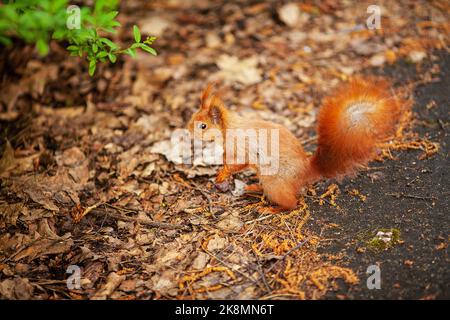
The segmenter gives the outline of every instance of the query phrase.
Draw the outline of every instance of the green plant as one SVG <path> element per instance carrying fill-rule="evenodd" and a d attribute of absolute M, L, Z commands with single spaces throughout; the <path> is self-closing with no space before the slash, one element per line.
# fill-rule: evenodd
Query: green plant
<path fill-rule="evenodd" d="M 126 48 L 121 48 L 117 43 L 113 42 L 109 36 L 116 32 L 115 28 L 121 25 L 116 19 L 118 0 L 96 0 L 93 8 L 84 6 L 72 12 L 68 10 L 68 0 L 17 0 L 15 1 L 7 1 L 0 5 L 0 43 L 7 45 L 12 45 L 12 38 L 20 38 L 29 43 L 35 43 L 40 55 L 45 56 L 49 50 L 49 43 L 51 39 L 68 43 L 67 49 L 72 56 L 85 57 L 89 63 L 89 74 L 94 75 L 97 63 L 109 61 L 115 63 L 119 54 L 127 54 L 133 57 L 137 55 L 135 50 L 140 49 L 154 55 L 158 53 L 151 46 L 156 38 L 148 37 L 143 41 L 138 26 L 133 26 L 134 43 Z M 65 23 L 70 19 L 74 19 L 73 14 L 79 15 L 79 26 L 69 29 Z"/>
<path fill-rule="evenodd" d="M 400 230 L 392 228 L 393 229 L 379 229 L 376 233 L 372 233 L 371 237 L 367 242 L 367 247 L 374 252 L 379 252 L 391 248 L 400 242 L 400 238 L 401 234 Z"/>

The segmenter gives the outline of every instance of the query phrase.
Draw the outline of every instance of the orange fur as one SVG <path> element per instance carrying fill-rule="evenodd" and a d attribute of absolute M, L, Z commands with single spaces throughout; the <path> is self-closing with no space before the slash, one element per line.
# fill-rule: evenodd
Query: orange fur
<path fill-rule="evenodd" d="M 363 80 L 355 79 L 341 87 L 337 93 L 326 99 L 319 113 L 317 132 L 318 132 L 318 148 L 312 160 L 312 165 L 322 176 L 330 178 L 343 176 L 354 173 L 358 168 L 367 164 L 374 156 L 376 143 L 390 134 L 394 128 L 401 110 L 400 101 L 389 93 L 389 86 L 386 81 L 378 79 Z"/>
<path fill-rule="evenodd" d="M 225 164 L 216 178 L 216 182 L 220 183 L 228 179 L 232 174 L 250 167 L 255 168 L 263 191 L 270 201 L 285 209 L 294 209 L 297 204 L 297 198 L 303 187 L 323 177 L 340 177 L 352 173 L 372 159 L 375 149 L 375 144 L 392 131 L 400 113 L 400 101 L 390 94 L 388 83 L 382 80 L 374 79 L 366 80 L 356 79 L 343 86 L 331 97 L 326 99 L 320 111 L 318 121 L 318 148 L 313 157 L 307 158 L 299 140 L 286 128 L 277 124 L 261 120 L 244 118 L 233 112 L 226 109 L 220 100 L 214 95 L 208 100 L 212 87 L 208 86 L 201 96 L 201 106 L 199 111 L 193 115 L 188 125 L 189 130 L 193 131 L 195 123 L 205 124 L 205 130 L 212 129 L 220 129 L 226 145 L 225 129 L 279 129 L 279 168 L 277 173 L 273 175 L 262 175 L 259 165 L 249 164 Z M 244 149 L 247 155 L 250 150 Z M 247 143 L 243 148 L 248 148 Z"/>

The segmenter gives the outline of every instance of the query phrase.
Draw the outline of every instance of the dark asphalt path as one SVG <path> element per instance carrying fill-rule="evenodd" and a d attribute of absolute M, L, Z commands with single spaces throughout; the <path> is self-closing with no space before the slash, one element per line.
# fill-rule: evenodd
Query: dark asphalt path
<path fill-rule="evenodd" d="M 440 72 L 436 74 L 438 81 L 417 86 L 415 90 L 415 103 L 413 108 L 417 115 L 417 122 L 413 130 L 440 144 L 440 151 L 429 159 L 419 160 L 418 158 L 422 151 L 405 151 L 397 153 L 399 160 L 371 164 L 372 170 L 360 173 L 357 178 L 344 180 L 340 185 L 340 191 L 347 194 L 339 198 L 338 203 L 343 210 L 339 211 L 329 206 L 312 205 L 312 214 L 314 221 L 310 221 L 310 227 L 319 229 L 330 223 L 338 224 L 338 227 L 325 229 L 324 236 L 333 240 L 323 247 L 321 252 L 335 254 L 342 253 L 346 262 L 357 273 L 361 280 L 360 284 L 349 289 L 342 283 L 340 291 L 328 293 L 327 298 L 338 298 L 342 295 L 354 299 L 391 299 L 450 298 L 450 265 L 448 244 L 450 239 L 449 147 L 450 75 L 450 54 L 439 52 L 437 61 L 424 63 L 423 73 L 434 64 L 439 64 Z M 384 228 L 389 229 L 394 228 L 400 230 L 402 242 L 387 251 L 375 252 L 368 250 L 359 253 L 357 249 L 366 247 L 365 241 L 370 234 Z M 395 84 L 419 80 L 423 74 L 415 65 L 401 62 L 377 73 L 393 78 Z M 366 284 L 367 276 L 366 272 L 368 265 L 379 265 L 381 273 L 381 289 L 368 289 Z M 347 191 L 355 189 L 368 196 L 366 202 L 361 202 L 357 197 L 349 196 Z M 417 197 L 395 197 L 389 194 L 399 193 Z M 369 176 L 374 173 L 381 175 L 379 179 L 373 181 Z M 425 108 L 433 100 L 437 103 L 435 107 L 429 109 Z M 374 167 L 385 167 L 378 170 Z"/>

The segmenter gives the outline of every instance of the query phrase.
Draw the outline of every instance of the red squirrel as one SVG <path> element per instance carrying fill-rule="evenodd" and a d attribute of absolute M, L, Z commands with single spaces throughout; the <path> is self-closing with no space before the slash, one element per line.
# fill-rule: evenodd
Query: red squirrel
<path fill-rule="evenodd" d="M 323 178 L 341 178 L 354 173 L 374 158 L 377 144 L 391 133 L 399 119 L 402 108 L 402 102 L 391 93 L 389 83 L 384 80 L 376 78 L 370 79 L 355 78 L 338 88 L 330 97 L 326 98 L 319 112 L 317 127 L 318 139 L 317 148 L 313 156 L 308 157 L 303 149 L 300 141 L 286 128 L 278 124 L 266 121 L 245 118 L 226 108 L 221 100 L 215 94 L 211 95 L 211 85 L 202 93 L 200 109 L 194 114 L 189 122 L 188 127 L 191 133 L 200 131 L 201 135 L 194 138 L 206 139 L 204 133 L 210 129 L 219 129 L 224 138 L 227 129 L 279 129 L 279 165 L 278 170 L 275 174 L 267 175 L 261 174 L 260 167 L 256 164 L 246 162 L 241 164 L 227 164 L 224 157 L 224 166 L 219 172 L 216 178 L 216 186 L 227 181 L 232 174 L 250 167 L 256 169 L 260 184 L 247 186 L 246 191 L 262 191 L 269 200 L 283 209 L 294 209 L 297 205 L 297 199 L 303 188 Z M 225 150 L 226 137 L 223 141 Z"/>

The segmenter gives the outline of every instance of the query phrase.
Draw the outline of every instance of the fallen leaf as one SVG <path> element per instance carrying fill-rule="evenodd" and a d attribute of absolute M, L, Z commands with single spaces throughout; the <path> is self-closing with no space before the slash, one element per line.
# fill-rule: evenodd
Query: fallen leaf
<path fill-rule="evenodd" d="M 198 270 L 203 270 L 210 259 L 209 255 L 203 252 L 199 252 L 194 260 L 192 264 L 192 268 Z"/>
<path fill-rule="evenodd" d="M 175 272 L 171 270 L 167 270 L 169 271 L 164 271 L 161 275 L 157 274 L 151 278 L 153 285 L 151 289 L 160 293 L 161 294 L 165 295 L 167 294 L 171 295 L 176 294 L 178 287 L 177 280 L 176 282 L 175 276 Z"/>
<path fill-rule="evenodd" d="M 5 146 L 2 156 L 0 159 L 0 175 L 5 172 L 12 167 L 15 161 L 14 154 L 14 150 L 11 145 L 9 141 L 7 139 Z"/>
<path fill-rule="evenodd" d="M 67 166 L 72 167 L 80 165 L 85 159 L 86 158 L 84 154 L 80 149 L 76 147 L 72 147 L 64 151 L 61 157 L 59 159 L 57 156 L 57 161 L 58 163 L 58 159 L 61 164 Z"/>
<path fill-rule="evenodd" d="M 106 280 L 106 282 L 95 294 L 91 299 L 94 300 L 104 300 L 108 298 L 119 286 L 123 280 L 125 280 L 126 276 L 124 275 L 119 275 L 115 272 L 111 272 L 108 276 Z"/>
<path fill-rule="evenodd" d="M 144 19 L 139 22 L 140 29 L 143 34 L 148 35 L 157 36 L 155 37 L 161 36 L 166 29 L 170 27 L 171 23 L 170 21 L 164 18 L 157 16 L 152 16 Z"/>
<path fill-rule="evenodd" d="M 49 255 L 59 254 L 64 253 L 70 250 L 73 245 L 73 241 L 70 237 L 70 234 L 65 235 L 65 236 L 55 240 L 49 239 L 39 239 L 35 241 L 25 248 L 16 253 L 13 257 L 13 261 L 18 261 L 27 257 L 29 262 L 37 258 Z"/>
<path fill-rule="evenodd" d="M 33 295 L 34 287 L 30 283 L 28 279 L 20 278 L 13 279 L 7 279 L 1 282 L 0 283 L 0 298 L 7 300 L 11 300 L 15 299 L 22 300 L 27 300 L 31 299 Z"/>
<path fill-rule="evenodd" d="M 131 280 L 126 280 L 122 282 L 119 288 L 119 290 L 127 292 L 130 292 L 135 291 L 136 287 L 137 281 L 136 279 L 129 279 Z"/>
<path fill-rule="evenodd" d="M 409 53 L 408 57 L 411 62 L 416 63 L 420 62 L 427 57 L 427 56 L 426 52 L 420 51 L 418 51 L 414 50 Z"/>
<path fill-rule="evenodd" d="M 227 242 L 227 240 L 217 235 L 214 235 L 208 242 L 208 243 L 207 247 L 208 251 L 220 250 L 224 248 Z"/>
<path fill-rule="evenodd" d="M 302 24 L 306 23 L 309 17 L 309 15 L 300 11 L 298 4 L 294 3 L 289 3 L 284 5 L 278 10 L 278 14 L 281 21 L 285 23 L 287 26 L 292 27 L 298 26 L 300 23 Z"/>
<path fill-rule="evenodd" d="M 230 84 L 237 82 L 246 85 L 252 85 L 258 83 L 262 81 L 262 71 L 257 68 L 258 62 L 258 57 L 256 56 L 240 60 L 235 56 L 230 56 L 224 54 L 219 57 L 216 63 L 220 70 L 218 76 Z"/>
<path fill-rule="evenodd" d="M 241 221 L 238 217 L 231 215 L 229 215 L 217 223 L 217 227 L 225 231 L 237 232 L 242 228 L 243 224 L 242 219 Z"/>

